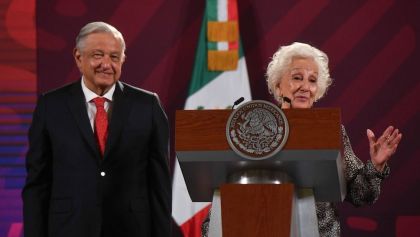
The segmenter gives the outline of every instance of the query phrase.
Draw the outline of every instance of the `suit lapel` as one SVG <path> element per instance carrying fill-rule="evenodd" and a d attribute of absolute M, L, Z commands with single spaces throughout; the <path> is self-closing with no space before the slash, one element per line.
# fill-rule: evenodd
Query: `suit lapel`
<path fill-rule="evenodd" d="M 85 98 L 81 87 L 80 80 L 78 82 L 74 83 L 71 89 L 71 95 L 68 100 L 68 104 L 70 108 L 72 114 L 82 134 L 82 136 L 88 144 L 97 158 L 98 164 L 100 160 L 100 155 L 99 151 L 90 122 L 88 117 L 87 110 L 85 102 Z"/>
<path fill-rule="evenodd" d="M 111 117 L 108 132 L 109 130 L 107 142 L 105 149 L 104 157 L 104 161 L 107 161 L 107 157 L 114 146 L 117 142 L 121 133 L 123 125 L 125 121 L 128 116 L 131 107 L 129 97 L 127 90 L 124 90 L 123 85 L 120 81 L 116 83 L 115 91 L 113 97 L 113 104 Z"/>

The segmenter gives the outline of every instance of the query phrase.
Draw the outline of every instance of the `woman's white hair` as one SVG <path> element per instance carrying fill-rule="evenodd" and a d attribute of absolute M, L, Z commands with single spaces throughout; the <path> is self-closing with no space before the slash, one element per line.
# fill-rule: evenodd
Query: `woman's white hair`
<path fill-rule="evenodd" d="M 274 94 L 276 85 L 278 84 L 283 75 L 290 65 L 294 58 L 309 58 L 313 59 L 318 66 L 318 76 L 317 80 L 318 88 L 317 94 L 315 96 L 315 102 L 324 96 L 328 88 L 332 84 L 332 80 L 329 73 L 328 62 L 328 58 L 326 54 L 320 50 L 308 44 L 297 42 L 295 42 L 290 45 L 280 47 L 277 51 L 273 56 L 271 61 L 268 65 L 266 74 L 267 82 L 268 89 L 271 94 Z M 277 97 L 279 96 L 274 95 L 276 100 L 278 101 L 282 98 Z"/>
<path fill-rule="evenodd" d="M 125 42 L 123 36 L 120 31 L 119 31 L 114 27 L 111 25 L 104 22 L 91 22 L 84 26 L 80 31 L 77 37 L 76 38 L 76 48 L 81 51 L 84 47 L 85 40 L 87 36 L 93 33 L 109 33 L 113 35 L 116 39 L 120 40 L 123 52 L 123 55 L 125 55 L 125 51 L 126 47 Z"/>

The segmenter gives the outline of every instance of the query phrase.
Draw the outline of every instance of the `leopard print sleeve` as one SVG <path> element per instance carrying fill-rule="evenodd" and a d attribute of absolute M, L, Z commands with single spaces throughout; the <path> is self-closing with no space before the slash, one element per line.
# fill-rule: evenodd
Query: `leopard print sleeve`
<path fill-rule="evenodd" d="M 211 214 L 211 207 L 210 209 L 207 216 L 206 217 L 203 222 L 201 226 L 201 236 L 204 237 L 208 237 L 209 229 L 209 225 Z"/>
<path fill-rule="evenodd" d="M 345 174 L 347 185 L 347 191 L 346 200 L 356 206 L 374 203 L 378 198 L 380 193 L 380 187 L 382 180 L 388 176 L 390 172 L 390 170 L 388 166 L 385 167 L 384 171 L 380 172 L 376 170 L 370 160 L 365 164 L 355 155 L 352 148 L 343 124 L 341 128 L 342 132 L 345 168 Z"/>

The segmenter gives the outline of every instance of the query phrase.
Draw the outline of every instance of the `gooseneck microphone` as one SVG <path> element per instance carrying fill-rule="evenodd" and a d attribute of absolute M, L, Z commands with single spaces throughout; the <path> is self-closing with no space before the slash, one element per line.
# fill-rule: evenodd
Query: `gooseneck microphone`
<path fill-rule="evenodd" d="M 244 101 L 244 97 L 241 97 L 235 101 L 231 109 L 235 109 L 233 108 L 239 104 Z"/>
<path fill-rule="evenodd" d="M 289 104 L 290 108 L 292 108 L 292 106 L 291 99 L 287 97 L 283 96 L 283 101 Z"/>

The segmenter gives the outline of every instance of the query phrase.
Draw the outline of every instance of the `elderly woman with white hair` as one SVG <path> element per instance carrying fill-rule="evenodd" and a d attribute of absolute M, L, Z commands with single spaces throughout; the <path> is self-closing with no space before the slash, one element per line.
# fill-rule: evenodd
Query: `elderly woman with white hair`
<path fill-rule="evenodd" d="M 290 45 L 281 47 L 274 55 L 267 69 L 267 83 L 270 93 L 272 93 L 282 109 L 293 108 L 311 108 L 315 102 L 324 96 L 332 82 L 329 72 L 327 55 L 318 49 L 307 44 L 297 42 Z M 370 160 L 365 164 L 354 154 L 348 137 L 343 125 L 342 128 L 342 134 L 344 153 L 345 171 L 345 175 L 347 183 L 347 195 L 345 200 L 356 206 L 374 203 L 378 199 L 380 192 L 380 185 L 383 179 L 389 175 L 389 168 L 386 163 L 395 152 L 402 136 L 398 129 L 389 126 L 377 140 L 371 129 L 367 129 L 367 135 L 370 147 Z M 320 236 L 340 236 L 340 229 L 339 218 L 336 207 L 334 203 L 318 202 L 316 206 Z"/>
<path fill-rule="evenodd" d="M 291 45 L 280 47 L 273 57 L 267 68 L 267 83 L 269 91 L 275 98 L 279 105 L 282 109 L 295 108 L 303 109 L 312 107 L 314 103 L 324 96 L 332 82 L 329 72 L 327 55 L 323 52 L 316 48 L 307 44 L 295 42 Z M 370 148 L 370 160 L 365 164 L 354 154 L 348 137 L 343 125 L 342 128 L 342 139 L 344 151 L 345 175 L 347 186 L 347 195 L 344 199 L 356 206 L 372 204 L 378 199 L 380 192 L 380 186 L 383 179 L 389 175 L 389 168 L 386 163 L 395 152 L 402 137 L 402 133 L 390 125 L 379 138 L 376 138 L 373 132 L 367 128 L 367 136 Z M 316 209 L 320 236 L 340 236 L 340 226 L 338 213 L 335 203 L 323 202 L 316 202 Z M 203 224 L 203 236 L 207 236 L 209 217 Z"/>

